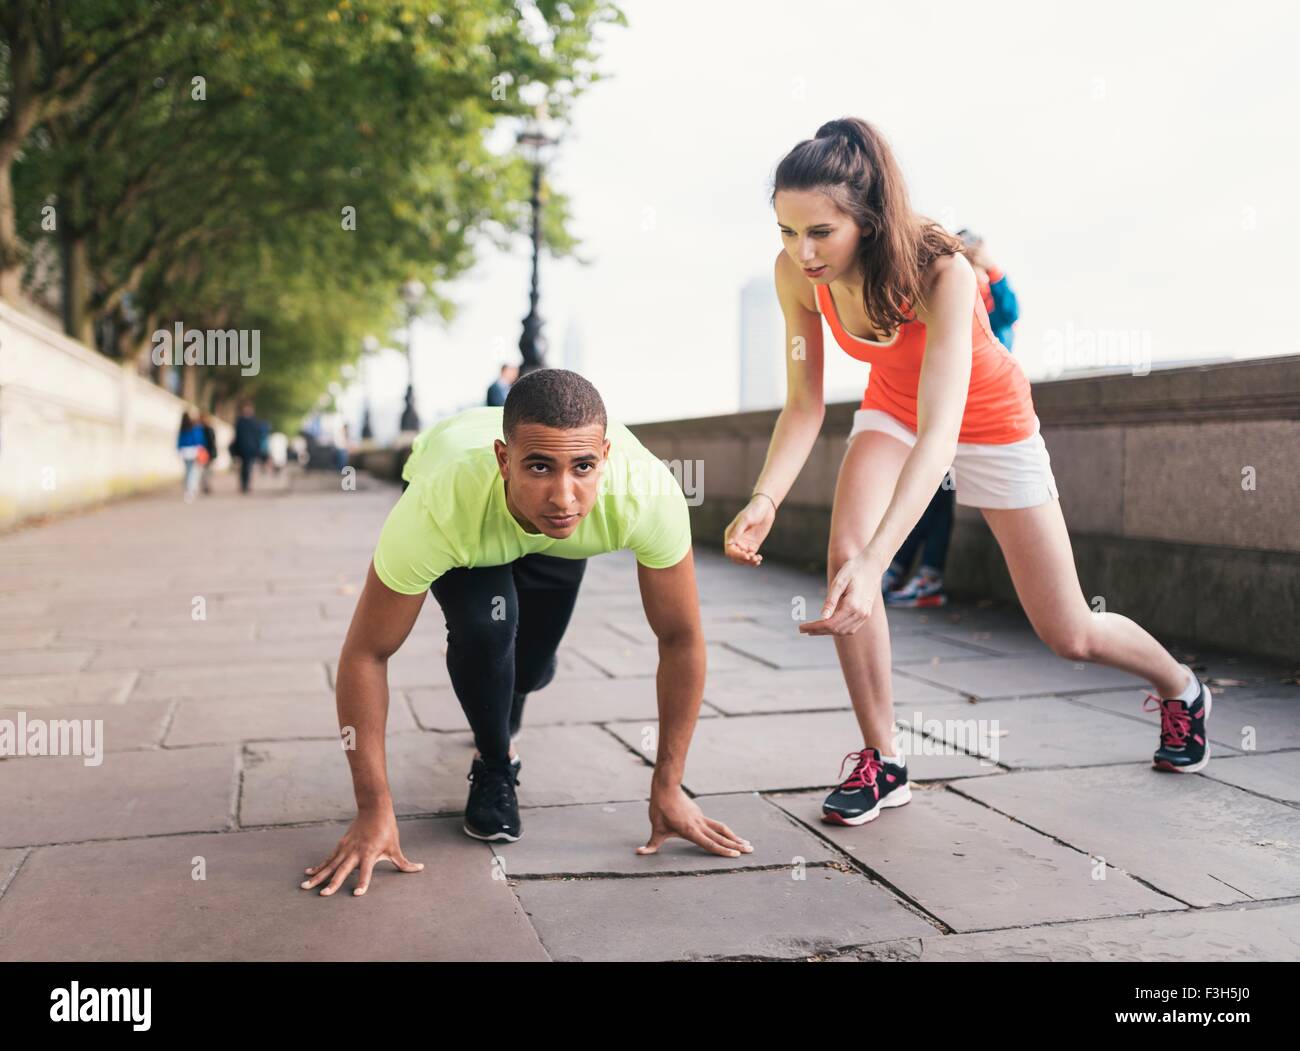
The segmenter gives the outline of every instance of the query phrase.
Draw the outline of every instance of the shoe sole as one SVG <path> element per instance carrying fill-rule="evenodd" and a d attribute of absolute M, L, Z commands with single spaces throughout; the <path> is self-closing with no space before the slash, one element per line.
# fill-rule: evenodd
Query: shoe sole
<path fill-rule="evenodd" d="M 835 812 L 823 811 L 822 820 L 828 823 L 850 826 L 859 826 L 876 819 L 884 808 L 902 806 L 911 801 L 910 784 L 906 784 L 899 789 L 887 796 L 875 808 L 856 817 L 845 817 Z"/>
<path fill-rule="evenodd" d="M 514 842 L 519 840 L 520 836 L 516 835 L 512 835 L 506 832 L 500 832 L 489 835 L 480 834 L 474 831 L 467 825 L 463 825 L 463 831 L 473 838 L 484 841 L 505 841 Z"/>
<path fill-rule="evenodd" d="M 945 606 L 948 600 L 946 595 L 939 595 L 913 599 L 891 600 L 887 595 L 885 601 L 887 606 L 894 608 L 936 608 Z"/>
<path fill-rule="evenodd" d="M 1203 718 L 1206 734 L 1205 752 L 1201 760 L 1194 764 L 1182 766 L 1178 766 L 1165 760 L 1153 760 L 1153 767 L 1158 770 L 1181 773 L 1191 773 L 1201 771 L 1208 763 L 1211 752 L 1210 742 L 1208 736 L 1208 720 L 1212 710 L 1212 692 L 1207 685 L 1202 685 L 1206 695 L 1205 711 Z"/>

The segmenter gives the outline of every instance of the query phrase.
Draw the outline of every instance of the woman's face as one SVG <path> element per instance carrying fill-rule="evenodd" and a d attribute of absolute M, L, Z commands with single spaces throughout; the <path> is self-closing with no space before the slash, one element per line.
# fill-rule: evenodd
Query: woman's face
<path fill-rule="evenodd" d="M 840 210 L 827 195 L 815 190 L 807 191 L 781 190 L 775 195 L 774 206 L 784 249 L 812 282 L 819 284 L 829 283 L 842 276 L 857 278 L 856 256 L 862 232 L 853 219 Z"/>

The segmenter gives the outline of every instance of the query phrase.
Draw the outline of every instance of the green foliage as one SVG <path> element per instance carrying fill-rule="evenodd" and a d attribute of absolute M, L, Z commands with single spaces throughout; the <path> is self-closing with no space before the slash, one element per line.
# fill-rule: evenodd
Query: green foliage
<path fill-rule="evenodd" d="M 345 363 L 357 360 L 365 334 L 386 332 L 400 322 L 398 287 L 414 276 L 432 289 L 427 308 L 449 319 L 453 310 L 448 290 L 482 247 L 500 246 L 529 227 L 530 168 L 516 150 L 497 156 L 483 142 L 500 120 L 530 115 L 520 89 L 544 84 L 551 116 L 565 121 L 575 98 L 595 81 L 593 33 L 601 23 L 625 24 L 621 12 L 604 0 L 516 3 L 500 0 L 216 0 L 176 3 L 116 0 L 96 3 L 18 4 L 36 23 L 40 89 L 51 100 L 15 160 L 13 174 L 18 235 L 30 245 L 48 241 L 46 256 L 82 243 L 89 275 L 86 307 L 92 316 L 121 318 L 128 298 L 137 322 L 131 352 L 157 327 L 261 329 L 262 372 L 244 380 L 233 369 L 210 369 L 214 394 L 249 393 L 279 425 L 292 428 Z M 549 252 L 562 255 L 576 249 L 567 232 L 568 200 L 548 187 L 544 228 Z M 56 204 L 59 231 L 42 229 L 41 205 Z M 0 56 L 0 85 L 10 87 L 8 48 Z M 67 96 L 78 75 L 87 78 L 74 102 Z M 344 229 L 344 209 L 355 215 L 355 230 Z M 8 17 L 0 27 L 16 36 Z"/>

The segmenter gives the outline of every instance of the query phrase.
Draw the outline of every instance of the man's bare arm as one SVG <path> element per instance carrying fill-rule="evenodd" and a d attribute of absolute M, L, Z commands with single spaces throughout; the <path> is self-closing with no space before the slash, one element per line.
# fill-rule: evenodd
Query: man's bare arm
<path fill-rule="evenodd" d="M 706 649 L 701 625 L 692 551 L 679 562 L 670 568 L 654 569 L 638 564 L 638 579 L 647 620 L 658 639 L 659 659 L 656 681 L 659 722 L 656 765 L 652 781 L 650 808 L 651 838 L 637 853 L 654 853 L 666 837 L 678 835 L 714 853 L 731 856 L 752 852 L 752 847 L 723 823 L 706 817 L 695 802 L 682 791 L 686 757 L 702 701 L 706 670 Z"/>
<path fill-rule="evenodd" d="M 427 592 L 407 596 L 388 589 L 377 576 L 372 563 L 340 655 L 336 686 L 336 704 L 343 741 L 354 745 L 346 750 L 353 777 L 358 815 L 325 862 L 306 868 L 302 889 L 311 889 L 329 880 L 319 893 L 326 897 L 336 892 L 355 868 L 359 873 L 353 895 L 362 895 L 368 889 L 376 862 L 389 860 L 403 873 L 421 872 L 424 864 L 411 861 L 402 852 L 386 774 L 385 736 L 388 705 L 387 660 L 405 640 L 417 618 Z"/>
<path fill-rule="evenodd" d="M 701 706 L 706 673 L 706 648 L 701 625 L 692 552 L 677 564 L 666 569 L 652 569 L 638 564 L 638 580 L 647 621 L 657 637 L 659 654 L 656 682 L 659 722 L 658 746 L 654 780 L 664 787 L 679 787 L 683 778 L 686 754 Z"/>
<path fill-rule="evenodd" d="M 352 729 L 355 747 L 347 751 L 358 809 L 392 808 L 387 778 L 385 740 L 388 706 L 387 660 L 405 641 L 417 619 L 428 592 L 410 596 L 394 592 L 381 582 L 371 564 L 339 658 L 336 686 L 336 705 L 341 735 Z"/>

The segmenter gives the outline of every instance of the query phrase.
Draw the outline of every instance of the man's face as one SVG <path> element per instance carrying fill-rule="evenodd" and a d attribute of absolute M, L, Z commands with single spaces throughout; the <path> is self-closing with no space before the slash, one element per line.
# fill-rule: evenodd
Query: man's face
<path fill-rule="evenodd" d="M 525 529 L 558 539 L 570 536 L 595 504 L 601 470 L 608 455 L 610 444 L 599 423 L 565 431 L 533 422 L 518 425 L 509 445 L 497 439 L 494 445 L 501 474 L 506 483 L 507 501 L 512 513 Z"/>

